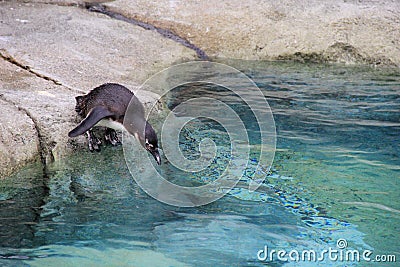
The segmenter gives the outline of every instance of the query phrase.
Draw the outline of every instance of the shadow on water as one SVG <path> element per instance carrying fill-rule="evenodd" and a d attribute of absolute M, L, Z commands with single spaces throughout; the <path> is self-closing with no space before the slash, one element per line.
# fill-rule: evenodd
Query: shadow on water
<path fill-rule="evenodd" d="M 29 167 L 10 177 L 0 181 L 0 266 L 178 266 L 296 266 L 296 262 L 287 263 L 278 260 L 262 262 L 257 259 L 257 252 L 267 245 L 269 249 L 302 250 L 313 249 L 317 252 L 336 247 L 336 241 L 341 238 L 346 239 L 350 248 L 361 250 L 370 249 L 377 253 L 393 253 L 399 257 L 398 226 L 400 205 L 398 185 L 399 169 L 400 77 L 395 73 L 346 67 L 297 64 L 232 61 L 227 63 L 237 67 L 251 77 L 263 91 L 273 111 L 276 122 L 278 138 L 277 151 L 273 168 L 262 187 L 255 192 L 247 191 L 248 182 L 245 178 L 225 197 L 208 205 L 195 208 L 178 208 L 163 204 L 146 195 L 137 185 L 126 167 L 121 147 L 105 147 L 101 153 L 80 152 L 48 167 L 48 192 L 44 190 L 40 165 Z M 216 137 L 221 143 L 225 143 L 223 130 L 209 131 L 200 127 L 212 127 L 212 122 L 202 121 L 206 123 L 189 125 L 180 137 L 183 152 L 187 154 L 197 147 L 191 138 L 195 135 L 202 137 Z M 257 128 L 251 125 L 252 112 L 239 104 L 235 107 L 248 126 L 253 144 L 257 146 Z M 194 184 L 207 182 L 204 175 L 176 176 L 179 182 Z M 231 96 L 225 91 L 197 87 L 194 93 L 221 95 L 228 100 Z M 193 94 L 193 90 L 184 90 L 172 98 L 179 102 Z M 346 262 L 346 266 L 366 266 L 364 262 Z M 174 173 L 174 169 L 166 164 L 163 171 Z M 315 266 L 316 262 L 301 262 L 303 266 Z M 333 266 L 343 266 L 343 262 L 326 262 Z"/>

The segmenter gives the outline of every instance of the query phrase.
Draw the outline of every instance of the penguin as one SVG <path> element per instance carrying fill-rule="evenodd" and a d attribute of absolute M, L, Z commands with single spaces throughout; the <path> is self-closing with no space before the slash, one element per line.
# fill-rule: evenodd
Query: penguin
<path fill-rule="evenodd" d="M 86 133 L 89 143 L 89 151 L 99 151 L 101 142 L 92 132 L 92 128 L 96 126 L 103 126 L 107 127 L 106 132 L 105 139 L 113 145 L 118 145 L 120 142 L 116 134 L 115 130 L 119 130 L 126 131 L 130 134 L 135 136 L 143 147 L 154 157 L 158 165 L 162 164 L 158 148 L 158 139 L 156 133 L 150 124 L 145 120 L 144 113 L 144 107 L 137 97 L 127 88 L 119 84 L 113 83 L 106 83 L 95 88 L 85 95 L 75 97 L 76 101 L 76 105 L 75 110 L 83 119 L 77 126 L 68 133 L 68 136 L 72 138 Z M 133 122 L 126 125 L 123 124 L 125 114 L 131 101 L 131 107 L 134 107 Z"/>

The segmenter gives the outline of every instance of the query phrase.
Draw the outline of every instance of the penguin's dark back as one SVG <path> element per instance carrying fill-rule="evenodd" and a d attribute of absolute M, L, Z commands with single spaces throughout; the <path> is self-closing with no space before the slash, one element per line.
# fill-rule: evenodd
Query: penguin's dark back
<path fill-rule="evenodd" d="M 130 90 L 123 86 L 118 84 L 110 83 L 106 83 L 95 88 L 91 90 L 88 94 L 81 96 L 76 96 L 76 105 L 75 109 L 81 117 L 85 117 L 94 107 L 99 106 L 103 106 L 110 110 L 111 112 L 115 114 L 115 119 L 122 119 L 125 113 L 131 99 L 134 95 Z"/>

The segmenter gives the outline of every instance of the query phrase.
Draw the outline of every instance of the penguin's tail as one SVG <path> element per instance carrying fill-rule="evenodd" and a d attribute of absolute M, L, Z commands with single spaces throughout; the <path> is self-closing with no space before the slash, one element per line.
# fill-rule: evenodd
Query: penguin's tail
<path fill-rule="evenodd" d="M 75 111 L 81 116 L 83 116 L 84 112 L 85 100 L 84 102 L 85 96 L 83 95 L 81 96 L 76 96 L 75 98 L 76 102 Z"/>

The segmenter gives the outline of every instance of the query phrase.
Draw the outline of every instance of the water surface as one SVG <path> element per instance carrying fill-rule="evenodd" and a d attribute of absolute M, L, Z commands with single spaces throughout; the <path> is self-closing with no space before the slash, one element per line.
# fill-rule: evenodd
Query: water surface
<path fill-rule="evenodd" d="M 163 204 L 146 195 L 137 185 L 126 167 L 121 147 L 106 147 L 99 153 L 80 152 L 50 166 L 43 183 L 43 172 L 40 164 L 30 166 L 9 178 L 0 181 L 0 266 L 261 266 L 319 266 L 316 262 L 287 263 L 282 261 L 262 262 L 257 259 L 257 252 L 267 246 L 271 249 L 299 250 L 310 249 L 321 251 L 329 247 L 336 248 L 337 239 L 346 239 L 349 248 L 361 250 L 370 249 L 376 254 L 394 254 L 400 260 L 400 243 L 398 237 L 400 223 L 400 192 L 399 188 L 400 166 L 400 77 L 397 71 L 329 65 L 301 65 L 286 63 L 230 61 L 226 62 L 246 73 L 261 88 L 271 107 L 275 118 L 278 139 L 275 160 L 264 184 L 255 192 L 248 191 L 248 182 L 245 178 L 225 197 L 211 204 L 196 208 L 178 208 Z M 211 121 L 199 120 L 187 125 L 180 137 L 182 152 L 189 157 L 196 157 L 197 142 L 203 138 L 213 138 L 218 145 L 218 157 L 204 173 L 189 175 L 180 174 L 166 163 L 163 169 L 177 183 L 197 185 L 208 181 L 217 175 L 229 156 L 227 137 L 223 129 Z M 227 100 L 235 97 L 227 91 L 199 85 L 191 85 L 197 90 L 179 89 L 169 104 L 173 106 L 193 95 L 223 96 Z M 246 123 L 251 139 L 253 157 L 257 160 L 258 129 L 250 110 L 234 100 L 232 105 Z M 369 266 L 365 263 L 346 262 L 346 266 Z M 325 262 L 332 266 L 343 266 L 344 262 Z"/>

